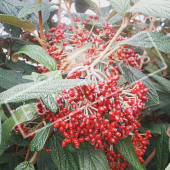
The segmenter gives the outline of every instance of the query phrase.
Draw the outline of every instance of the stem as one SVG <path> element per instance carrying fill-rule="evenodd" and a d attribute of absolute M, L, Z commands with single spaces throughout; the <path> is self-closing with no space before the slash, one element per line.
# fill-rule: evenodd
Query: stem
<path fill-rule="evenodd" d="M 25 161 L 27 161 L 31 153 L 30 147 L 31 145 L 31 143 L 28 147 L 27 153 L 25 159 Z"/>
<path fill-rule="evenodd" d="M 58 25 L 62 24 L 61 23 L 61 0 L 59 0 L 59 7 L 57 15 L 58 17 Z"/>
<path fill-rule="evenodd" d="M 68 7 L 66 0 L 64 0 L 65 6 L 66 6 L 69 17 L 70 18 L 73 31 L 74 34 L 76 34 L 76 31 L 74 23 L 73 18 L 70 11 L 72 3 L 72 2 L 71 0 Z"/>
<path fill-rule="evenodd" d="M 156 152 L 156 150 L 154 150 L 151 154 L 145 161 L 143 164 L 143 165 L 147 166 L 154 157 Z"/>
<path fill-rule="evenodd" d="M 33 156 L 29 162 L 33 164 L 35 164 L 37 160 L 40 153 L 41 152 L 35 152 Z"/>

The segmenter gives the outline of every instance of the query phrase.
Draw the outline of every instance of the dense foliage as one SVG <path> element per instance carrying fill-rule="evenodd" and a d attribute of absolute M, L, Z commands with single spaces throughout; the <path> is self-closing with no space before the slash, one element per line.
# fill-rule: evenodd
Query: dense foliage
<path fill-rule="evenodd" d="M 0 170 L 35 170 L 110 170 L 143 170 L 147 169 L 168 170 L 169 166 L 170 106 L 170 72 L 169 68 L 170 62 L 170 40 L 169 36 L 170 18 L 170 1 L 166 0 L 105 0 L 108 6 L 100 7 L 103 1 L 81 0 L 58 0 L 56 4 L 47 0 L 0 0 L 0 20 L 1 24 L 0 45 L 0 145 Z M 73 6 L 77 12 L 72 12 Z"/>

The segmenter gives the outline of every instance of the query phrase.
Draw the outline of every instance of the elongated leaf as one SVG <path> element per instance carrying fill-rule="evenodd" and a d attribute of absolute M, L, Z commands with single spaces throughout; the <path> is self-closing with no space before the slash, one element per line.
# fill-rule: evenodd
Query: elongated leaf
<path fill-rule="evenodd" d="M 165 92 L 170 93 L 170 81 L 166 79 L 163 77 L 156 75 L 152 75 L 152 76 L 156 81 L 157 79 L 157 81 L 161 86 L 164 90 Z"/>
<path fill-rule="evenodd" d="M 170 6 L 170 1 L 162 0 L 140 0 L 139 2 L 135 4 L 132 8 L 131 8 L 126 12 L 138 13 L 138 12 L 143 14 L 151 16 L 155 16 L 159 17 L 166 18 L 170 19 L 170 14 L 169 10 Z"/>
<path fill-rule="evenodd" d="M 102 15 L 101 10 L 100 9 L 95 2 L 94 2 L 90 0 L 85 0 L 88 4 L 96 10 L 101 17 Z"/>
<path fill-rule="evenodd" d="M 79 168 L 79 166 L 76 161 L 77 161 L 77 159 L 75 155 L 67 150 L 67 149 L 62 147 L 61 145 L 63 138 L 64 137 L 61 137 L 59 133 L 56 133 L 52 135 L 50 139 L 51 155 L 54 162 L 57 165 L 58 169 L 59 170 L 67 170 L 65 169 L 74 170 L 78 170 Z"/>
<path fill-rule="evenodd" d="M 15 169 L 16 170 L 35 170 L 34 167 L 34 165 L 26 161 L 27 162 L 23 162 L 18 165 Z"/>
<path fill-rule="evenodd" d="M 8 15 L 0 14 L 0 22 L 4 22 L 5 23 L 10 24 L 17 27 L 22 28 L 27 31 L 32 32 L 34 32 L 36 30 L 36 26 L 29 20 L 21 20 L 17 17 L 16 16 Z"/>
<path fill-rule="evenodd" d="M 57 70 L 57 65 L 55 59 L 54 59 L 41 47 L 37 45 L 27 45 L 23 47 L 17 52 L 13 54 L 15 55 L 13 55 L 14 57 L 22 53 L 26 54 L 27 55 L 31 58 L 37 61 L 44 66 L 48 68 L 52 71 Z"/>
<path fill-rule="evenodd" d="M 27 6 L 26 7 L 21 9 L 19 12 L 18 17 L 21 18 L 26 16 L 35 12 L 44 10 L 49 8 L 53 5 L 55 4 L 52 3 L 38 2 L 36 2 L 32 4 Z"/>
<path fill-rule="evenodd" d="M 161 135 L 158 137 L 156 145 L 156 156 L 155 154 L 156 160 L 156 164 L 157 170 L 164 170 L 167 164 L 169 152 L 169 138 L 166 132 L 166 127 L 164 127 L 166 126 L 162 127 L 161 131 Z"/>
<path fill-rule="evenodd" d="M 51 154 L 47 152 L 44 150 L 42 150 L 39 157 L 37 162 L 38 170 L 57 170 L 57 167 L 54 163 L 51 157 Z"/>
<path fill-rule="evenodd" d="M 123 156 L 135 170 L 144 170 L 144 168 L 139 162 L 134 149 L 133 146 L 129 137 L 125 138 L 122 140 L 116 145 L 115 146 L 116 148 Z"/>
<path fill-rule="evenodd" d="M 92 170 L 90 169 L 97 170 L 108 170 L 110 169 L 105 155 L 102 150 L 98 149 L 100 150 L 95 150 L 93 146 L 89 145 L 88 146 L 87 148 L 83 150 L 84 149 L 79 149 L 77 153 L 78 153 L 79 162 L 80 166 L 80 170 L 89 170 L 87 169 Z"/>
<path fill-rule="evenodd" d="M 31 151 L 37 151 L 37 152 L 41 150 L 43 147 L 45 143 L 49 133 L 51 126 L 47 126 L 49 127 L 42 127 L 44 128 L 37 133 L 36 134 L 33 139 L 31 143 Z"/>
<path fill-rule="evenodd" d="M 57 93 L 57 92 L 65 89 L 82 85 L 87 84 L 92 82 L 81 79 L 65 79 L 61 80 L 57 78 L 59 77 L 51 77 L 46 80 L 40 82 L 34 83 L 28 83 L 15 86 L 12 88 L 2 93 L 0 93 L 0 104 L 12 102 L 18 102 L 22 101 L 36 98 L 45 96 L 49 94 Z"/>
<path fill-rule="evenodd" d="M 134 83 L 138 80 L 142 79 L 142 80 L 144 84 L 144 85 L 150 89 L 148 93 L 147 91 L 147 95 L 150 103 L 146 103 L 147 107 L 158 104 L 159 102 L 159 97 L 154 87 L 154 86 L 151 81 L 147 76 L 137 69 L 133 67 L 129 66 L 129 69 L 123 66 L 123 68 L 122 66 L 124 76 L 128 82 L 133 83 Z"/>
<path fill-rule="evenodd" d="M 75 50 L 68 55 L 67 59 L 72 60 L 80 56 L 81 54 L 82 56 L 82 52 L 83 54 L 88 48 L 92 47 L 93 43 L 92 45 L 92 42 L 90 42 L 86 44 L 80 48 Z"/>
<path fill-rule="evenodd" d="M 20 123 L 31 120 L 34 116 L 36 112 L 36 108 L 35 104 L 29 104 L 22 106 L 12 113 L 12 116 L 5 121 L 2 125 L 2 136 L 3 136 L 0 146 L 0 156 L 4 151 L 4 150 L 8 148 L 10 145 L 10 133 L 14 126 Z"/>
<path fill-rule="evenodd" d="M 113 0 L 109 0 L 110 3 L 113 9 L 117 11 L 121 16 L 124 16 L 126 12 L 130 7 L 130 0 L 115 0 L 117 1 Z"/>
<path fill-rule="evenodd" d="M 127 40 L 117 43 L 117 45 L 129 44 L 133 46 L 137 46 L 145 48 L 150 48 L 154 47 L 159 50 L 166 53 L 170 53 L 170 39 L 169 37 L 164 35 L 160 33 L 144 31 L 142 31 L 138 33 L 133 36 Z"/>
<path fill-rule="evenodd" d="M 9 70 L 5 70 L 1 68 L 0 69 L 0 80 L 1 80 L 0 82 L 0 86 L 6 89 L 12 88 L 12 87 L 17 85 L 19 84 L 31 82 L 28 80 L 22 79 L 22 75 L 21 74 L 14 71 Z"/>
<path fill-rule="evenodd" d="M 117 13 L 115 12 L 117 11 L 113 10 L 112 11 L 109 15 L 106 20 L 108 21 L 109 20 Z"/>

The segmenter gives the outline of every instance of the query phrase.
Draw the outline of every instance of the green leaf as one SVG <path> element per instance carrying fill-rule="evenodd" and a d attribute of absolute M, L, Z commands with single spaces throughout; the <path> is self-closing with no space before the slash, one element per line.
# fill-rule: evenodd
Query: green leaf
<path fill-rule="evenodd" d="M 41 150 L 43 147 L 47 139 L 51 126 L 48 126 L 48 124 L 46 128 L 46 126 L 42 128 L 39 132 L 37 132 L 33 139 L 31 143 L 31 151 L 37 151 L 37 152 Z"/>
<path fill-rule="evenodd" d="M 35 170 L 34 167 L 35 166 L 27 161 L 26 161 L 21 163 L 14 169 L 17 170 Z"/>
<path fill-rule="evenodd" d="M 140 13 L 151 16 L 158 16 L 156 17 L 166 18 L 170 19 L 170 14 L 169 10 L 170 6 L 170 1 L 162 0 L 140 0 L 139 2 L 135 4 L 132 8 L 131 8 L 126 12 L 136 13 Z"/>
<path fill-rule="evenodd" d="M 91 81 L 78 79 L 65 79 L 61 80 L 56 76 L 52 77 L 51 77 L 46 80 L 40 82 L 34 83 L 35 82 L 23 84 L 15 86 L 12 88 L 1 93 L 0 94 L 0 104 L 2 104 L 12 102 L 18 102 L 36 98 L 45 96 L 49 94 L 57 93 L 57 92 L 65 89 L 74 87 L 82 85 L 91 83 Z"/>
<path fill-rule="evenodd" d="M 38 170 L 57 170 L 57 167 L 54 163 L 51 157 L 51 154 L 47 152 L 44 150 L 42 150 L 39 157 L 37 161 L 37 164 Z"/>
<path fill-rule="evenodd" d="M 13 86 L 17 86 L 15 85 L 31 82 L 28 80 L 22 79 L 22 75 L 21 74 L 14 71 L 9 70 L 5 70 L 1 68 L 0 69 L 0 81 L 1 79 L 0 84 L 0 86 L 6 89 L 12 88 Z"/>
<path fill-rule="evenodd" d="M 0 158 L 0 164 L 6 163 L 10 161 L 12 158 L 12 153 L 5 153 L 1 155 Z"/>
<path fill-rule="evenodd" d="M 2 125 L 2 136 L 3 136 L 0 146 L 0 156 L 4 151 L 4 150 L 8 148 L 9 147 L 11 143 L 10 140 L 10 135 L 11 137 L 10 132 L 12 131 L 13 127 L 17 126 L 16 125 L 21 123 L 24 122 L 31 120 L 34 116 L 36 112 L 36 108 L 35 104 L 31 103 L 33 104 L 29 104 L 19 107 L 15 112 L 14 110 L 11 117 L 7 119 L 6 120 Z"/>
<path fill-rule="evenodd" d="M 75 50 L 69 54 L 67 58 L 68 60 L 72 60 L 82 55 L 82 53 L 84 53 L 88 48 L 92 47 L 93 43 L 91 42 L 88 43 L 81 47 Z"/>
<path fill-rule="evenodd" d="M 155 32 L 141 31 L 130 38 L 124 41 L 119 42 L 114 45 L 118 45 L 129 44 L 133 46 L 138 46 L 144 48 L 150 48 L 154 47 L 159 50 L 166 53 L 170 53 L 170 39 L 169 37 L 164 35 L 160 33 Z"/>
<path fill-rule="evenodd" d="M 88 145 L 86 149 L 82 150 L 84 149 L 79 149 L 77 153 L 78 155 L 80 167 L 80 170 L 102 170 L 100 169 L 105 170 L 110 170 L 110 168 L 107 161 L 106 157 L 104 153 L 101 149 L 95 150 L 93 146 L 89 145 Z"/>
<path fill-rule="evenodd" d="M 41 64 L 46 67 L 50 70 L 52 71 L 57 70 L 57 65 L 55 59 L 54 59 L 41 47 L 37 45 L 27 45 L 23 47 L 19 50 L 19 51 L 13 54 L 13 57 L 17 56 L 22 53 L 26 54 L 27 55 L 31 58 L 37 61 Z"/>
<path fill-rule="evenodd" d="M 130 7 L 130 0 L 115 0 L 117 1 L 113 0 L 109 0 L 110 3 L 113 9 L 117 11 L 121 16 L 124 16 L 126 12 Z"/>
<path fill-rule="evenodd" d="M 150 89 L 148 93 L 147 91 L 147 96 L 150 103 L 146 103 L 148 108 L 149 106 L 154 105 L 155 105 L 159 103 L 159 97 L 156 91 L 152 82 L 147 76 L 137 69 L 133 67 L 129 66 L 129 68 L 125 68 L 127 67 L 122 65 L 122 67 L 121 67 L 123 71 L 124 76 L 128 82 L 133 83 L 134 83 L 138 80 L 142 79 L 143 82 L 146 87 Z"/>
<path fill-rule="evenodd" d="M 35 3 L 29 5 L 23 8 L 19 11 L 18 17 L 21 18 L 25 17 L 26 16 L 35 12 L 40 11 L 47 9 L 48 9 L 53 5 L 55 4 L 51 3 L 39 2 L 35 2 Z"/>
<path fill-rule="evenodd" d="M 125 138 L 120 141 L 119 142 L 117 145 L 115 145 L 116 148 L 123 156 L 135 170 L 144 170 L 144 168 L 139 162 L 134 149 L 130 139 L 128 136 L 127 138 Z"/>
<path fill-rule="evenodd" d="M 1 117 L 0 118 L 0 144 L 1 144 L 2 132 L 2 128 Z"/>
<path fill-rule="evenodd" d="M 113 9 L 112 11 L 109 15 L 106 20 L 109 21 L 116 13 L 115 9 L 114 11 Z"/>
<path fill-rule="evenodd" d="M 116 13 L 118 14 L 116 14 L 110 19 L 109 19 L 108 23 L 113 24 L 114 24 L 124 19 L 123 18 L 120 14 Z"/>
<path fill-rule="evenodd" d="M 0 22 L 4 22 L 5 23 L 10 24 L 17 27 L 22 28 L 25 30 L 33 33 L 36 29 L 36 26 L 29 20 L 20 20 L 19 18 L 15 16 L 9 15 L 0 14 Z"/>
<path fill-rule="evenodd" d="M 163 77 L 157 75 L 153 75 L 150 77 L 153 77 L 161 86 L 164 90 L 165 92 L 170 93 L 170 81 L 166 79 Z"/>
<path fill-rule="evenodd" d="M 144 67 L 144 69 L 151 73 L 152 73 L 159 70 L 158 66 L 154 65 L 148 65 Z M 162 75 L 161 72 L 156 73 L 161 76 Z"/>
<path fill-rule="evenodd" d="M 78 170 L 79 168 L 79 166 L 76 161 L 77 161 L 77 160 L 76 156 L 72 153 L 70 153 L 67 149 L 62 147 L 61 145 L 63 138 L 59 133 L 56 133 L 51 136 L 50 141 L 51 155 L 54 162 L 57 165 L 58 169 L 59 170 L 68 170 L 66 169 L 73 170 Z"/>
<path fill-rule="evenodd" d="M 102 16 L 102 13 L 100 9 L 95 2 L 94 2 L 90 0 L 85 0 L 89 5 L 95 9 L 100 16 Z"/>
<path fill-rule="evenodd" d="M 4 121 L 8 118 L 5 114 L 2 107 L 0 105 L 0 113 L 1 121 Z"/>
<path fill-rule="evenodd" d="M 169 163 L 165 170 L 170 170 L 170 163 Z"/>
<path fill-rule="evenodd" d="M 166 126 L 162 127 L 161 131 L 161 135 L 158 137 L 156 145 L 156 152 L 155 156 L 156 160 L 156 164 L 157 170 L 165 170 L 165 168 L 167 164 L 169 152 L 169 136 L 168 136 L 166 131 L 166 127 L 164 127 Z"/>

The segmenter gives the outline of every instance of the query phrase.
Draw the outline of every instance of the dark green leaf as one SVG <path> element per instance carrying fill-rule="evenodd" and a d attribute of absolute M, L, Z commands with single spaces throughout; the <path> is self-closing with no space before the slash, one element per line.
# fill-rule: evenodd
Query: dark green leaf
<path fill-rule="evenodd" d="M 88 144 L 87 148 L 83 150 L 84 149 L 79 149 L 77 153 L 78 155 L 80 167 L 80 170 L 109 170 L 110 168 L 107 161 L 106 157 L 104 153 L 101 149 L 95 150 L 94 147 Z"/>
<path fill-rule="evenodd" d="M 130 139 L 129 137 L 123 139 L 116 145 L 115 146 L 116 148 L 123 156 L 135 170 L 144 170 L 144 168 L 139 162 L 134 149 Z"/>
<path fill-rule="evenodd" d="M 0 158 L 0 164 L 6 163 L 10 161 L 12 158 L 12 153 L 5 153 L 1 155 Z"/>
<path fill-rule="evenodd" d="M 37 45 L 27 45 L 23 47 L 20 49 L 21 50 L 13 54 L 14 57 L 19 55 L 19 54 L 23 53 L 27 55 L 31 58 L 37 61 L 44 66 L 48 68 L 52 71 L 57 70 L 57 65 L 55 59 L 54 59 L 41 47 Z"/>
<path fill-rule="evenodd" d="M 123 71 L 124 76 L 128 82 L 133 83 L 134 83 L 138 80 L 142 79 L 143 82 L 146 87 L 150 89 L 148 93 L 147 91 L 147 95 L 150 103 L 146 103 L 147 105 L 147 107 L 158 104 L 159 102 L 159 97 L 155 89 L 153 84 L 149 78 L 143 73 L 137 69 L 133 67 L 129 66 L 129 68 L 126 68 L 128 67 L 122 65 L 122 67 L 121 67 Z"/>
<path fill-rule="evenodd" d="M 166 126 L 162 127 L 161 131 L 161 135 L 158 137 L 156 145 L 156 155 L 155 153 L 156 160 L 156 164 L 157 170 L 165 170 L 165 168 L 167 165 L 168 158 L 169 152 L 169 136 L 168 136 L 166 131 L 166 127 L 164 127 Z"/>
<path fill-rule="evenodd" d="M 18 165 L 15 169 L 16 170 L 35 170 L 34 167 L 34 165 L 26 161 L 27 162 L 23 162 Z"/>
<path fill-rule="evenodd" d="M 48 126 L 48 124 L 46 128 L 46 126 L 42 128 L 39 132 L 37 132 L 33 139 L 31 143 L 31 151 L 37 151 L 37 152 L 41 150 L 43 147 L 46 141 L 49 134 L 49 133 L 51 126 Z"/>
<path fill-rule="evenodd" d="M 54 162 L 57 165 L 58 169 L 59 170 L 78 170 L 79 168 L 79 166 L 76 161 L 77 161 L 77 156 L 72 153 L 70 153 L 67 149 L 62 147 L 61 145 L 63 138 L 64 137 L 61 137 L 59 133 L 56 133 L 52 135 L 50 139 L 51 155 Z"/>
<path fill-rule="evenodd" d="M 38 170 L 57 170 L 57 167 L 54 163 L 51 157 L 51 154 L 47 152 L 44 150 L 42 150 L 38 159 L 37 164 Z"/>
<path fill-rule="evenodd" d="M 36 27 L 31 21 L 27 20 L 20 20 L 19 18 L 15 16 L 9 15 L 0 14 L 0 22 L 4 22 L 5 23 L 10 24 L 17 27 L 22 28 L 25 30 L 29 31 L 30 32 L 34 32 L 36 29 Z"/>

